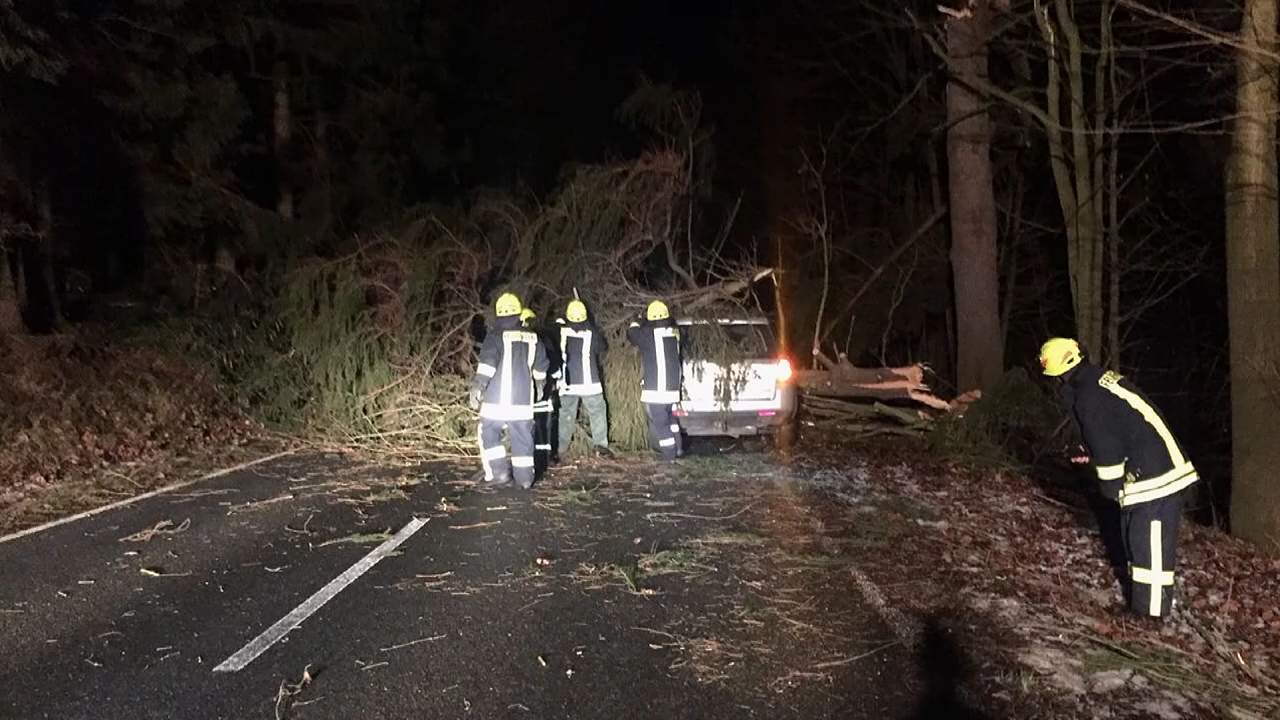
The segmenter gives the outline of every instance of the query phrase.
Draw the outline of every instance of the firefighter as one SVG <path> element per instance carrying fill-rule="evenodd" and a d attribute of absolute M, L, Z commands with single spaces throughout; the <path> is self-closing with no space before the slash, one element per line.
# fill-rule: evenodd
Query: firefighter
<path fill-rule="evenodd" d="M 558 439 L 558 455 L 564 455 L 568 451 L 577 422 L 577 412 L 580 403 L 585 408 L 591 427 L 593 450 L 597 457 L 612 457 L 612 452 L 609 447 L 607 407 L 603 392 L 600 355 L 607 350 L 607 343 L 603 335 L 589 318 L 587 307 L 579 298 L 568 302 L 564 317 L 555 320 L 559 328 L 560 368 L 560 409 Z"/>
<path fill-rule="evenodd" d="M 535 474 L 540 473 L 546 470 L 552 462 L 552 447 L 551 427 L 554 408 L 553 399 L 559 374 L 552 357 L 551 348 L 544 335 L 537 330 L 535 323 L 537 316 L 533 310 L 526 307 L 521 312 L 520 316 L 522 327 L 538 336 L 540 344 L 547 352 L 549 373 L 543 382 L 535 383 L 534 424 L 534 444 Z"/>
<path fill-rule="evenodd" d="M 479 410 L 479 440 L 483 470 L 484 486 L 495 487 L 514 482 L 523 489 L 531 488 L 534 480 L 534 443 L 533 439 L 535 384 L 545 381 L 548 365 L 545 349 L 536 334 L 523 328 L 520 317 L 522 309 L 520 299 L 512 293 L 503 293 L 495 303 L 496 318 L 481 347 L 478 365 L 470 396 L 470 407 Z M 505 427 L 512 447 L 509 462 L 501 437 Z"/>
<path fill-rule="evenodd" d="M 641 399 L 648 415 L 650 442 L 666 461 L 673 461 L 684 453 L 680 427 L 672 411 L 672 406 L 680 400 L 681 382 L 680 338 L 678 329 L 670 318 L 669 309 L 662 301 L 654 300 L 647 307 L 643 318 L 631 323 L 627 332 L 628 341 L 640 350 L 642 365 Z"/>
<path fill-rule="evenodd" d="M 1129 610 L 1141 616 L 1164 618 L 1172 612 L 1175 580 L 1176 546 L 1185 490 L 1198 480 L 1197 471 L 1173 436 L 1161 414 L 1134 384 L 1114 371 L 1105 371 L 1091 362 L 1075 340 L 1054 337 L 1043 344 L 1039 357 L 1044 375 L 1060 379 L 1064 401 L 1079 428 L 1087 454 L 1075 460 L 1090 463 L 1097 477 L 1102 494 L 1120 504 L 1121 526 L 1129 571 L 1124 593 Z"/>

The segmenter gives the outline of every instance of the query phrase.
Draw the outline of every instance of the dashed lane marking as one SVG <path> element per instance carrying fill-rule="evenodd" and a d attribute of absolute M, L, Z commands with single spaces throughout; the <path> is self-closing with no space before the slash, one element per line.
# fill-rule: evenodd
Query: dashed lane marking
<path fill-rule="evenodd" d="M 241 670 L 275 643 L 301 624 L 306 619 L 424 526 L 430 518 L 415 518 L 394 536 L 384 542 L 266 630 L 216 667 L 213 672 L 235 672 Z"/>

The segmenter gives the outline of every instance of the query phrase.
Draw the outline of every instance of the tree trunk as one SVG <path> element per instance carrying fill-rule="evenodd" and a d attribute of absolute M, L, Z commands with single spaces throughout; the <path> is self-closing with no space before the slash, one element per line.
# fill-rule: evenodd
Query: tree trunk
<path fill-rule="evenodd" d="M 946 95 L 949 130 L 947 139 L 952 243 L 951 258 L 954 282 L 957 329 L 957 379 L 960 392 L 976 389 L 988 390 L 998 383 L 1003 373 L 1003 348 L 1000 342 L 999 287 L 996 214 L 990 155 L 991 128 L 985 100 L 968 88 L 987 86 L 987 41 L 991 10 L 986 0 L 977 0 L 969 5 L 972 12 L 965 17 L 950 17 L 947 21 L 947 48 L 955 78 L 948 85 Z"/>
<path fill-rule="evenodd" d="M 1105 219 L 1101 214 L 1104 204 L 1099 188 L 1105 173 L 1097 144 L 1091 137 L 1102 128 L 1090 126 L 1085 89 L 1084 46 L 1068 0 L 1054 0 L 1051 10 L 1048 4 L 1036 3 L 1036 20 L 1048 53 L 1044 126 L 1048 137 L 1050 162 L 1067 233 L 1068 268 L 1077 341 L 1096 358 L 1106 358 L 1104 316 L 1103 270 L 1105 266 Z M 1095 109 L 1094 126 L 1104 121 L 1107 100 L 1105 88 L 1095 87 L 1094 103 Z M 1108 54 L 1094 68 L 1107 71 Z M 1109 48 L 1109 35 L 1103 35 L 1103 44 Z M 1062 94 L 1065 73 L 1066 97 Z"/>
<path fill-rule="evenodd" d="M 40 267 L 41 271 L 39 280 L 43 285 L 48 305 L 48 317 L 51 327 L 56 333 L 65 329 L 65 320 L 61 303 L 61 293 L 54 265 L 58 257 L 55 239 L 55 232 L 50 189 L 47 182 L 40 185 L 37 196 L 39 224 L 36 238 L 39 250 Z"/>
<path fill-rule="evenodd" d="M 291 219 L 294 213 L 294 195 L 290 180 L 288 157 L 292 121 L 290 108 L 289 71 L 287 64 L 283 62 L 276 62 L 273 74 L 274 96 L 273 119 L 273 148 L 278 188 L 277 211 L 282 218 Z"/>
<path fill-rule="evenodd" d="M 756 26 L 758 82 L 755 101 L 759 143 L 757 150 L 760 224 L 773 242 L 772 254 L 777 273 L 775 277 L 775 300 L 780 311 L 778 334 L 781 352 L 790 355 L 794 347 L 804 347 L 803 328 L 790 326 L 787 319 L 795 314 L 785 311 L 796 297 L 802 296 L 808 289 L 795 286 L 802 269 L 794 266 L 794 257 L 803 252 L 802 239 L 794 221 L 805 213 L 806 201 L 802 184 L 798 182 L 799 154 L 803 146 L 797 114 L 797 107 L 806 90 L 805 82 L 792 70 L 776 61 L 774 53 L 779 42 L 777 35 L 778 21 L 768 12 L 762 12 Z"/>
<path fill-rule="evenodd" d="M 1232 412 L 1232 466 L 1231 531 L 1238 536 L 1274 550 L 1280 549 L 1280 485 L 1275 482 L 1276 467 L 1280 467 L 1280 444 L 1273 438 L 1278 387 L 1275 354 L 1280 348 L 1280 239 L 1280 206 L 1277 201 L 1276 133 L 1275 116 L 1280 107 L 1276 81 L 1277 0 L 1246 0 L 1244 8 L 1237 59 L 1237 113 L 1227 174 L 1226 242 Z"/>
<path fill-rule="evenodd" d="M 25 329 L 21 313 L 21 302 L 19 273 L 20 267 L 16 252 L 7 244 L 13 241 L 6 237 L 4 242 L 0 244 L 0 338 L 9 338 L 23 333 Z"/>

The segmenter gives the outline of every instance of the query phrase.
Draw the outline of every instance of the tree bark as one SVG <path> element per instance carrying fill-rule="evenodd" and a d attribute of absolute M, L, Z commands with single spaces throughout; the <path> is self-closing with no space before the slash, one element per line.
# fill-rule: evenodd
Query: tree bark
<path fill-rule="evenodd" d="M 926 366 L 919 364 L 903 367 L 861 368 L 850 363 L 846 355 L 841 354 L 837 361 L 833 361 L 819 350 L 813 352 L 815 360 L 823 369 L 798 371 L 792 380 L 795 386 L 820 396 L 852 398 L 908 399 L 941 410 L 951 409 L 951 403 L 933 395 L 925 380 Z"/>
<path fill-rule="evenodd" d="M 15 251 L 6 244 L 13 241 L 6 237 L 4 242 L 0 242 L 0 338 L 9 338 L 23 333 L 25 329 L 21 313 L 20 274 L 20 262 Z"/>
<path fill-rule="evenodd" d="M 40 267 L 41 271 L 39 280 L 43 285 L 46 296 L 48 316 L 51 327 L 56 333 L 65 329 L 65 320 L 62 307 L 61 289 L 57 280 L 54 264 L 58 258 L 56 243 L 50 184 L 46 181 L 40 184 L 36 197 L 39 226 L 37 230 L 36 240 L 39 248 Z"/>
<path fill-rule="evenodd" d="M 290 106 L 289 79 L 289 68 L 285 62 L 276 62 L 273 73 L 273 148 L 278 190 L 277 203 L 277 211 L 282 218 L 291 219 L 294 214 L 294 193 L 290 181 L 288 155 L 292 122 Z"/>
<path fill-rule="evenodd" d="M 1036 18 L 1048 55 L 1044 128 L 1048 138 L 1051 167 L 1067 233 L 1068 266 L 1077 340 L 1096 358 L 1106 357 L 1102 283 L 1105 260 L 1105 219 L 1101 214 L 1104 199 L 1099 191 L 1105 172 L 1099 141 L 1093 140 L 1093 133 L 1103 128 L 1090 126 L 1084 78 L 1084 48 L 1069 0 L 1053 0 L 1052 5 L 1036 2 Z M 1094 125 L 1099 127 L 1105 121 L 1108 93 L 1096 81 L 1098 72 L 1109 73 L 1109 24 L 1103 22 L 1103 55 L 1095 63 Z M 1063 94 L 1064 74 L 1066 81 L 1066 98 Z"/>
<path fill-rule="evenodd" d="M 755 28 L 756 66 L 758 81 L 754 100 L 758 143 L 756 153 L 758 189 L 757 220 L 766 236 L 773 240 L 770 252 L 776 271 L 774 289 L 779 321 L 778 336 L 781 352 L 790 355 L 794 348 L 803 347 L 808 339 L 800 337 L 801 327 L 792 327 L 790 320 L 795 314 L 784 310 L 791 305 L 792 298 L 805 293 L 809 289 L 796 286 L 800 268 L 794 267 L 795 257 L 806 249 L 803 236 L 798 232 L 795 221 L 807 211 L 804 188 L 796 176 L 800 166 L 799 154 L 803 146 L 798 108 L 809 90 L 811 81 L 788 65 L 777 62 L 778 47 L 786 41 L 779 38 L 780 23 L 773 10 L 760 12 Z"/>
<path fill-rule="evenodd" d="M 991 128 L 985 101 L 970 88 L 986 87 L 988 70 L 987 40 L 991 10 L 987 0 L 977 0 L 969 5 L 970 14 L 947 19 L 947 48 L 953 74 L 946 91 L 948 126 L 947 142 L 952 243 L 951 258 L 954 283 L 957 330 L 957 386 L 962 392 L 974 389 L 988 390 L 1000 381 L 1003 371 L 1003 349 L 1000 339 L 999 287 L 996 214 L 990 154 Z"/>
<path fill-rule="evenodd" d="M 1278 388 L 1275 360 L 1280 344 L 1280 239 L 1280 207 L 1277 200 L 1276 133 L 1275 117 L 1280 105 L 1276 82 L 1277 0 L 1246 0 L 1240 33 L 1241 46 L 1237 53 L 1237 114 L 1227 168 L 1226 242 L 1232 413 L 1232 467 L 1231 528 L 1233 534 L 1273 550 L 1280 550 L 1280 487 L 1274 476 L 1280 464 L 1280 444 L 1273 438 Z"/>

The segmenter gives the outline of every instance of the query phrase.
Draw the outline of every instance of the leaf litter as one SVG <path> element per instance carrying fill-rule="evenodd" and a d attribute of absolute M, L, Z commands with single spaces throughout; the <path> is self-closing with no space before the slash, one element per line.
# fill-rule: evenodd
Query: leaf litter
<path fill-rule="evenodd" d="M 988 668 L 986 694 L 1003 693 L 1044 717 L 1072 717 L 1101 711 L 1114 718 L 1272 717 L 1280 714 L 1280 561 L 1216 530 L 1184 523 L 1179 550 L 1179 604 L 1173 617 L 1159 625 L 1115 611 L 1121 597 L 1096 533 L 1082 528 L 1069 504 L 1047 498 L 1031 479 L 1007 472 L 964 471 L 917 460 L 920 454 L 876 459 L 856 455 L 820 438 L 792 469 L 829 485 L 831 466 L 850 467 L 859 506 L 844 502 L 843 512 L 884 526 L 880 552 L 863 555 L 857 564 L 895 607 L 918 617 L 945 607 L 962 615 Z M 817 498 L 810 505 L 816 513 L 839 514 Z M 1054 696 L 1060 706 L 1053 715 L 1043 701 Z M 910 537 L 910 552 L 892 551 Z"/>

